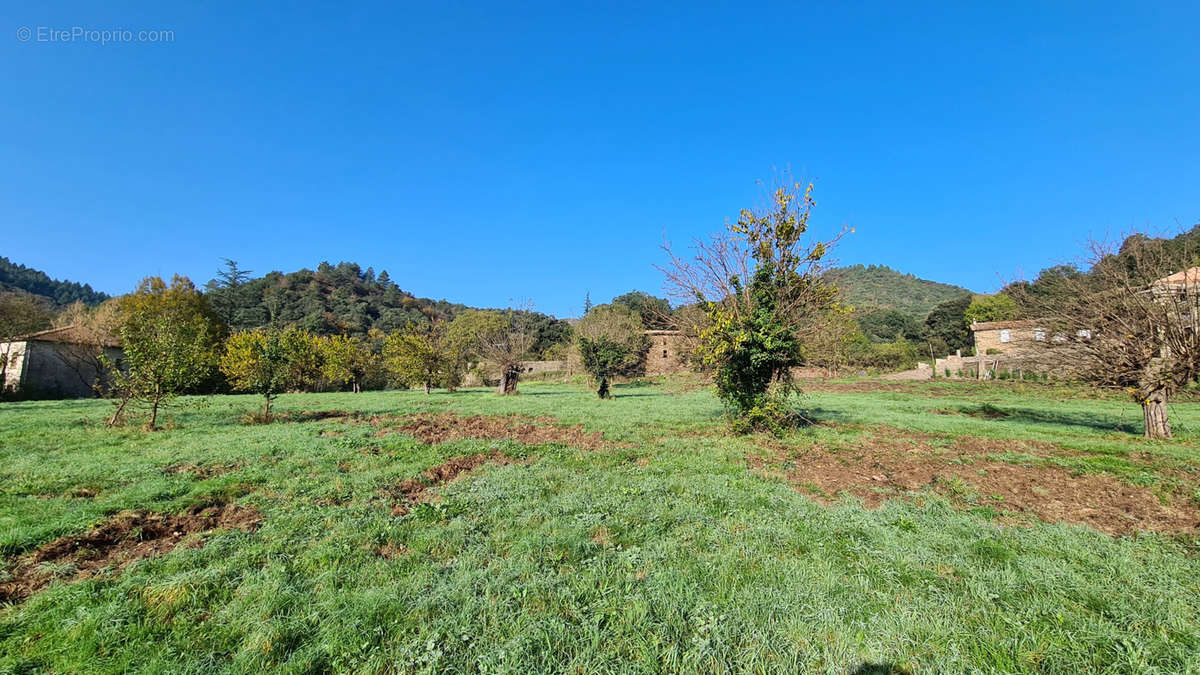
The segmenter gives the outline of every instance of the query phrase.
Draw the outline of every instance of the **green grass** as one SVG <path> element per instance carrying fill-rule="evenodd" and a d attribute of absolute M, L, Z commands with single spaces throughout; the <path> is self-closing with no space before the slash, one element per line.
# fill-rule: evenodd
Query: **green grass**
<path fill-rule="evenodd" d="M 937 495 L 867 510 L 852 498 L 824 507 L 784 483 L 748 471 L 745 458 L 768 440 L 725 435 L 719 404 L 707 389 L 675 394 L 663 387 L 618 387 L 611 402 L 579 387 L 523 383 L 521 397 L 502 398 L 485 391 L 291 395 L 279 398 L 278 410 L 544 415 L 604 433 L 613 447 L 599 450 L 469 439 L 431 446 L 399 433 L 376 438 L 374 427 L 330 420 L 247 426 L 238 422 L 259 400 L 237 396 L 183 399 L 170 412 L 173 429 L 151 434 L 102 428 L 104 401 L 0 404 L 0 550 L 9 561 L 63 534 L 81 533 L 122 508 L 172 512 L 219 498 L 259 507 L 265 518 L 257 533 L 212 532 L 202 548 L 185 548 L 85 582 L 53 584 L 23 603 L 0 609 L 0 672 L 52 671 L 517 672 L 1200 672 L 1200 544 L 1194 534 L 1111 537 L 1074 525 L 1001 526 L 995 517 L 1003 503 L 963 511 Z M 1015 462 L 1022 442 L 1051 442 L 1073 453 L 1049 460 L 1152 485 L 1200 466 L 1200 404 L 1176 404 L 1171 411 L 1180 437 L 1167 443 L 1142 441 L 1138 408 L 1119 400 L 1064 398 L 1059 389 L 934 383 L 910 392 L 819 393 L 806 397 L 804 407 L 822 424 L 781 440 L 786 444 L 862 445 L 893 428 L 949 439 L 964 436 L 1013 440 Z M 529 462 L 484 467 L 438 489 L 442 502 L 394 518 L 379 491 L 446 459 L 495 449 Z M 204 480 L 163 470 L 180 463 L 233 469 Z M 392 558 L 376 554 L 381 545 L 404 551 Z M 972 415 L 983 404 L 1003 415 Z"/>

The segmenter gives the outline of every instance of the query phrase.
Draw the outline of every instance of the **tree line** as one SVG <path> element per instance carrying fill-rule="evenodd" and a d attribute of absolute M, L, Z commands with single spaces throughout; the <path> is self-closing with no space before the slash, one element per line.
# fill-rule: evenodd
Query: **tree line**
<path fill-rule="evenodd" d="M 365 390 L 391 387 L 456 390 L 472 371 L 481 382 L 496 382 L 500 394 L 515 395 L 525 362 L 548 353 L 578 360 L 582 369 L 595 377 L 598 396 L 608 397 L 611 378 L 638 373 L 648 345 L 643 334 L 645 325 L 661 325 L 670 303 L 638 291 L 618 297 L 613 303 L 593 308 L 573 332 L 564 321 L 562 330 L 548 331 L 544 316 L 525 307 L 502 310 L 459 309 L 449 321 L 438 313 L 389 332 L 373 326 L 362 333 L 319 334 L 298 321 L 237 328 L 227 323 L 217 295 L 199 290 L 187 277 L 175 276 L 169 283 L 158 277 L 145 278 L 133 292 L 92 308 L 77 304 L 61 314 L 84 340 L 93 340 L 97 371 L 105 374 L 96 389 L 115 403 L 108 425 L 119 425 L 135 414 L 144 414 L 147 429 L 158 429 L 161 410 L 175 397 L 189 393 L 245 392 L 262 396 L 264 406 L 254 419 L 270 421 L 272 401 L 281 393 L 296 391 Z M 116 337 L 124 351 L 118 362 L 105 354 L 101 346 Z M 549 333 L 558 339 L 546 348 Z"/>

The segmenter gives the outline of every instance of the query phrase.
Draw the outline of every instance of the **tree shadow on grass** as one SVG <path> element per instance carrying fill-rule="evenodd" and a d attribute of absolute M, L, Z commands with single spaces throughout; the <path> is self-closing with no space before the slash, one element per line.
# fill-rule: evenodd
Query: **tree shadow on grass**
<path fill-rule="evenodd" d="M 851 419 L 844 410 L 816 407 L 798 408 L 796 412 L 800 415 L 805 426 L 810 426 L 824 422 L 849 422 Z"/>
<path fill-rule="evenodd" d="M 988 406 L 988 408 L 1002 414 L 982 415 L 971 415 L 992 421 L 1022 424 L 1044 424 L 1071 427 L 1079 427 L 1108 432 L 1114 431 L 1135 434 L 1142 434 L 1142 424 L 1120 419 L 1109 414 L 1030 409 L 1026 408 L 999 408 Z M 963 414 L 972 414 L 964 410 Z"/>

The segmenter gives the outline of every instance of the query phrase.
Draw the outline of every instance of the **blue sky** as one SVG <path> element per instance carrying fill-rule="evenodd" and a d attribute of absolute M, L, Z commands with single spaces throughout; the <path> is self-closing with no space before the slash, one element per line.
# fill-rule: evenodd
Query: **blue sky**
<path fill-rule="evenodd" d="M 539 309 L 562 316 L 579 313 L 586 290 L 597 303 L 633 288 L 660 292 L 663 234 L 678 245 L 714 229 L 760 196 L 756 182 L 783 165 L 816 181 L 815 229 L 829 235 L 846 224 L 857 229 L 835 251 L 842 264 L 881 264 L 982 292 L 1080 254 L 1087 238 L 1138 230 L 1172 231 L 1200 220 L 1200 3 L 1076 3 L 783 3 L 751 9 L 743 3 L 383 3 L 355 8 L 329 4 L 51 2 L 10 4 L 0 10 L 1 256 L 113 293 L 127 292 L 143 275 L 183 273 L 203 283 L 227 256 L 260 273 L 348 260 L 383 270 L 409 292 L 486 307 L 530 297 Z M 173 42 L 105 44 L 40 40 L 38 29 L 171 29 Z"/>

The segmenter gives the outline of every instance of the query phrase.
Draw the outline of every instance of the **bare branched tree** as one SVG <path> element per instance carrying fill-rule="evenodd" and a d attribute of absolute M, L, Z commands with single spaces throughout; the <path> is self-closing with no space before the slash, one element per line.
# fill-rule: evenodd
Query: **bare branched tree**
<path fill-rule="evenodd" d="M 1174 392 L 1200 375 L 1200 268 L 1186 239 L 1170 241 L 1137 235 L 1126 240 L 1119 251 L 1109 244 L 1093 242 L 1090 270 L 1084 275 L 1069 267 L 1056 268 L 1054 283 L 1014 284 L 1007 290 L 1040 325 L 1035 331 L 1036 349 L 1029 359 L 1060 370 L 1073 377 L 1102 386 L 1124 388 L 1143 408 L 1146 438 L 1166 438 L 1172 435 L 1166 407 Z"/>
<path fill-rule="evenodd" d="M 531 304 L 524 304 L 520 309 L 501 312 L 489 310 L 468 310 L 459 314 L 451 324 L 448 330 L 450 342 L 462 346 L 462 352 L 485 363 L 500 373 L 499 394 L 506 395 L 516 394 L 524 359 L 528 359 L 537 338 L 530 315 Z"/>
<path fill-rule="evenodd" d="M 115 299 L 94 308 L 88 307 L 79 302 L 74 303 L 62 311 L 54 320 L 54 328 L 70 328 L 70 340 L 53 344 L 54 351 L 61 362 L 78 378 L 81 383 L 95 391 L 97 395 L 104 396 L 110 388 L 112 378 L 105 356 L 119 344 L 117 333 L 120 321 Z"/>
<path fill-rule="evenodd" d="M 746 319 L 759 308 L 752 281 L 757 271 L 764 266 L 789 271 L 778 279 L 774 316 L 791 328 L 797 339 L 803 342 L 822 332 L 836 317 L 825 311 L 813 311 L 827 306 L 834 289 L 820 278 L 832 261 L 826 254 L 849 230 L 845 228 L 827 240 L 817 239 L 807 232 L 810 209 L 815 203 L 808 192 L 798 193 L 800 186 L 787 172 L 781 172 L 764 194 L 758 208 L 742 210 L 738 223 L 727 223 L 725 228 L 706 239 L 694 239 L 690 254 L 678 254 L 668 241 L 662 247 L 668 257 L 668 265 L 656 266 L 664 275 L 666 291 L 682 304 L 718 302 L 736 321 Z M 790 220 L 796 235 L 778 236 L 769 231 Z"/>

